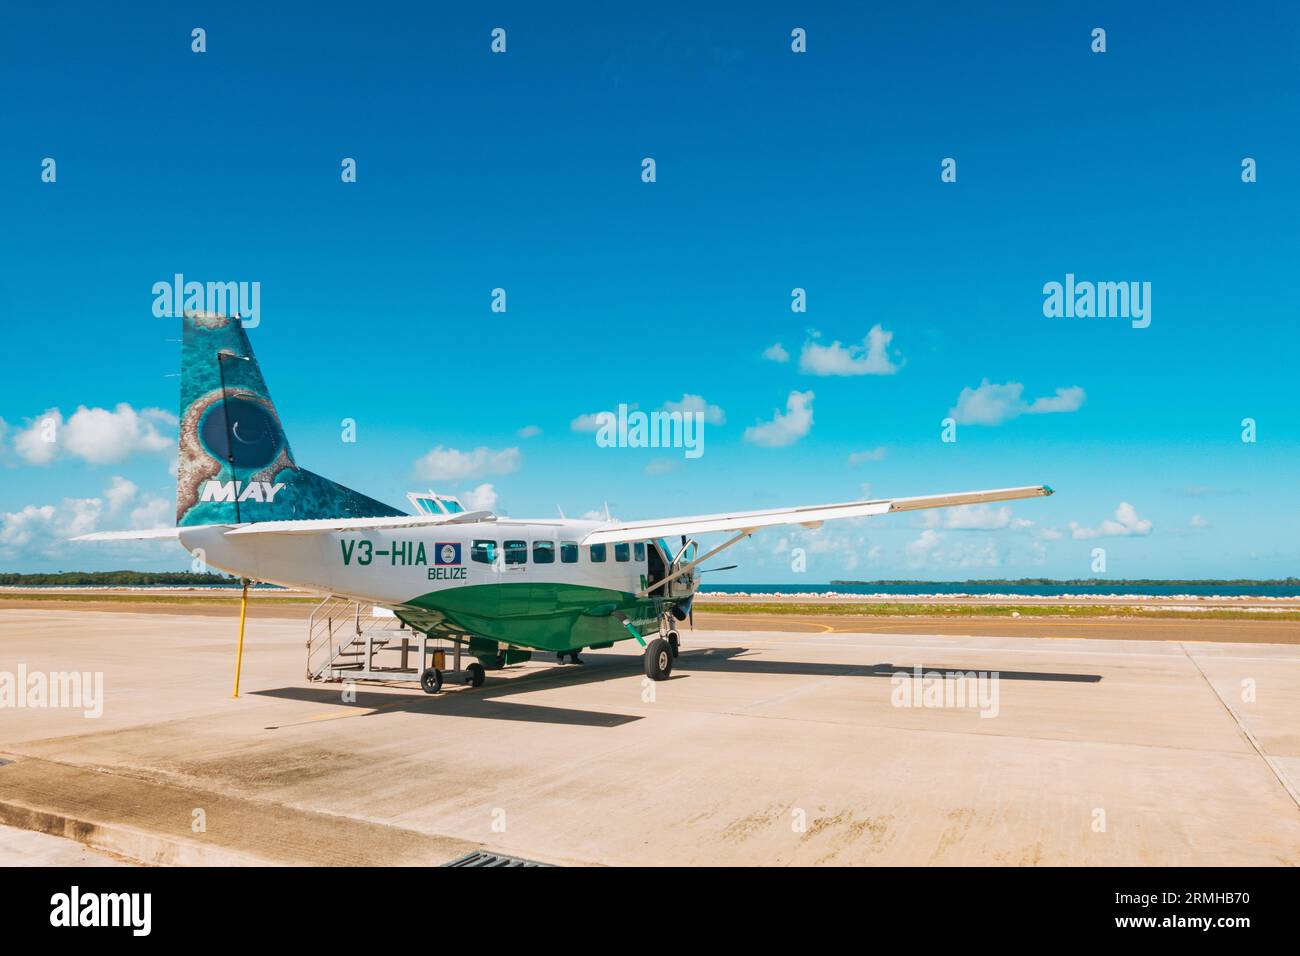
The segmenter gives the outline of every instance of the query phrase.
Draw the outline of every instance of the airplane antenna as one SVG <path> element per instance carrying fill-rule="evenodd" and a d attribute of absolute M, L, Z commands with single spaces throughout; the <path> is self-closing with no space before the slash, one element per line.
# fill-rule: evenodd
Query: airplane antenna
<path fill-rule="evenodd" d="M 563 511 L 561 506 L 557 502 L 557 510 L 561 519 L 565 519 L 566 517 Z"/>
<path fill-rule="evenodd" d="M 609 506 L 607 500 L 604 504 L 605 516 L 606 521 L 612 521 Z"/>
<path fill-rule="evenodd" d="M 239 488 L 234 461 L 233 426 L 230 419 L 228 399 L 224 370 L 224 359 L 228 356 L 234 358 L 234 354 L 225 350 L 219 350 L 217 354 L 222 398 L 222 411 L 226 428 L 227 448 L 227 459 L 231 472 L 231 476 L 235 489 L 235 502 L 236 524 L 240 524 Z M 236 697 L 239 690 L 236 685 Z"/>

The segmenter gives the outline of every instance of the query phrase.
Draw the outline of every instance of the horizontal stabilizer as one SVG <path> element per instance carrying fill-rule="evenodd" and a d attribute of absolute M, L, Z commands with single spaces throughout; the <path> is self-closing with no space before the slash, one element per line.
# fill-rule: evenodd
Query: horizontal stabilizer
<path fill-rule="evenodd" d="M 193 527 L 184 529 L 174 527 L 142 530 L 109 531 L 86 534 L 72 538 L 73 541 L 109 541 L 177 539 L 181 530 L 193 530 Z"/>

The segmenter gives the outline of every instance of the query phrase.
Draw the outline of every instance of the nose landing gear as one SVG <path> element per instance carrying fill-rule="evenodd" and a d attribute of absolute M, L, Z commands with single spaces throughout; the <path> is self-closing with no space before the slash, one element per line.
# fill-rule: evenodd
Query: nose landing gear
<path fill-rule="evenodd" d="M 644 671 L 646 676 L 655 681 L 667 680 L 671 672 L 674 655 L 672 647 L 668 641 L 662 638 L 656 638 L 648 644 L 643 656 Z"/>

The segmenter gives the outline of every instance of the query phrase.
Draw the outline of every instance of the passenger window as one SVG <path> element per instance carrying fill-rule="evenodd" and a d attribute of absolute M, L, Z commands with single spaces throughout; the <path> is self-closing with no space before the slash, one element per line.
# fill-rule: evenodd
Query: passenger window
<path fill-rule="evenodd" d="M 626 562 L 630 560 L 630 545 L 627 543 L 617 543 L 614 548 L 615 556 L 615 560 L 619 562 Z"/>
<path fill-rule="evenodd" d="M 471 559 L 473 562 L 490 564 L 494 563 L 496 559 L 497 543 L 493 540 L 474 540 L 471 549 Z"/>
<path fill-rule="evenodd" d="M 508 565 L 517 564 L 525 564 L 527 560 L 528 546 L 526 541 L 518 540 L 508 540 L 504 542 L 504 563 Z"/>
<path fill-rule="evenodd" d="M 599 544 L 590 546 L 590 560 L 594 563 L 606 562 L 607 552 L 607 546 L 603 544 Z"/>
<path fill-rule="evenodd" d="M 646 552 L 644 542 L 636 542 L 634 545 L 634 557 L 637 562 L 641 562 L 646 560 Z"/>
<path fill-rule="evenodd" d="M 545 564 L 554 563 L 555 559 L 555 544 L 551 541 L 533 541 L 533 562 L 539 564 Z"/>
<path fill-rule="evenodd" d="M 578 561 L 579 547 L 576 542 L 562 542 L 560 548 L 561 563 L 575 563 Z"/>

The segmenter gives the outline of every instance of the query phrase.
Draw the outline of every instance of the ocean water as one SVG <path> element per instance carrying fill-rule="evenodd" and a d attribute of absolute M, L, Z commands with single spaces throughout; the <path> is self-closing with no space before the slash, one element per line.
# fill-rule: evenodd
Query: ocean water
<path fill-rule="evenodd" d="M 832 592 L 837 594 L 938 595 L 946 594 L 1048 596 L 1070 595 L 1129 596 L 1180 596 L 1187 595 L 1211 597 L 1249 596 L 1254 597 L 1300 597 L 1300 584 L 1225 584 L 1221 585 L 1144 583 L 1127 585 L 1101 583 L 1091 584 L 978 584 L 966 582 L 910 582 L 882 584 L 871 583 L 859 584 L 705 584 L 700 589 L 700 593 L 730 593 L 810 595 Z"/>

